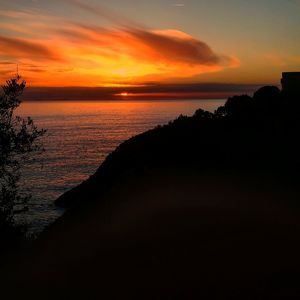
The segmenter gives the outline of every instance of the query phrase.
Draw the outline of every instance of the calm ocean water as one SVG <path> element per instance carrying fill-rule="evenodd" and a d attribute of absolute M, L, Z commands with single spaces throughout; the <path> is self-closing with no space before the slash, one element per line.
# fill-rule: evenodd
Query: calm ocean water
<path fill-rule="evenodd" d="M 141 133 L 158 125 L 167 123 L 181 114 L 186 115 L 191 115 L 199 108 L 211 111 L 224 104 L 224 100 L 191 100 L 179 101 L 97 101 L 91 102 L 87 101 L 75 102 L 26 102 L 22 103 L 16 114 L 26 117 L 31 116 L 39 127 L 49 130 L 44 138 L 45 153 L 41 155 L 24 170 L 24 186 L 29 189 L 33 197 L 29 206 L 29 210 L 24 217 L 31 225 L 31 231 L 38 232 L 62 214 L 61 210 L 55 207 L 53 203 L 60 195 L 77 185 L 94 173 L 106 156 L 125 140 L 137 134 Z"/>

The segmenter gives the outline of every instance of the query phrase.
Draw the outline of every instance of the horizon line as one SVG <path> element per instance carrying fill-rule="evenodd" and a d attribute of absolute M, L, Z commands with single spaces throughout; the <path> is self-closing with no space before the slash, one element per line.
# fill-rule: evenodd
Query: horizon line
<path fill-rule="evenodd" d="M 158 84 L 138 86 L 114 87 L 87 87 L 81 86 L 45 87 L 27 87 L 22 98 L 26 101 L 35 100 L 33 101 L 62 100 L 111 100 L 126 99 L 131 100 L 140 98 L 140 100 L 153 99 L 165 99 L 163 100 L 172 99 L 224 99 L 237 94 L 252 94 L 258 89 L 263 86 L 275 84 L 243 84 L 221 83 L 204 83 L 198 84 Z"/>

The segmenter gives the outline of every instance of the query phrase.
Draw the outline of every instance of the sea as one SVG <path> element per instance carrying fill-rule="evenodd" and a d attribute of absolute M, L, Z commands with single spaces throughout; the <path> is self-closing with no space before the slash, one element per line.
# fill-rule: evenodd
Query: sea
<path fill-rule="evenodd" d="M 136 100 L 100 101 L 48 101 L 39 101 L 29 102 L 23 101 L 15 114 L 24 117 L 30 116 L 38 127 L 48 130 L 43 139 L 45 151 L 26 164 L 22 170 L 21 187 L 32 195 L 28 205 L 28 211 L 17 219 L 21 222 L 28 223 L 30 233 L 37 234 L 64 213 L 63 209 L 56 207 L 53 202 L 61 195 L 79 184 L 93 174 L 109 154 L 120 144 L 127 139 L 157 126 L 166 124 L 180 115 L 192 116 L 197 109 L 201 108 L 212 112 L 220 106 L 224 104 L 225 100 L 146 100 L 140 101 Z"/>

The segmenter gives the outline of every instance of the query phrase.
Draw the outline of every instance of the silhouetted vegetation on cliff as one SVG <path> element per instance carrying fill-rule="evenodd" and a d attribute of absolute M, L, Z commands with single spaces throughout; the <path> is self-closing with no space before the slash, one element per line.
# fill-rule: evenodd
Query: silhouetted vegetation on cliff
<path fill-rule="evenodd" d="M 298 174 L 300 161 L 298 136 L 300 128 L 298 96 L 288 97 L 274 87 L 263 87 L 251 97 L 245 95 L 232 97 L 213 114 L 199 109 L 192 117 L 181 116 L 166 126 L 161 126 L 130 139 L 122 144 L 110 155 L 91 178 L 58 199 L 58 203 L 72 207 L 35 241 L 27 255 L 19 255 L 14 267 L 11 263 L 4 264 L 0 277 L 10 296 L 34 299 L 52 299 L 56 297 L 78 299 L 176 299 L 180 300 L 205 299 L 299 299 L 300 257 L 300 218 Z"/>
<path fill-rule="evenodd" d="M 26 230 L 25 224 L 16 224 L 16 217 L 22 213 L 27 209 L 27 203 L 31 196 L 22 190 L 19 183 L 21 175 L 20 171 L 26 162 L 30 160 L 33 154 L 39 153 L 43 151 L 43 147 L 40 139 L 45 133 L 44 129 L 39 130 L 35 125 L 31 117 L 23 118 L 16 115 L 15 111 L 21 103 L 20 98 L 25 88 L 25 81 L 21 80 L 21 77 L 17 77 L 7 81 L 5 85 L 2 86 L 2 90 L 0 96 L 0 241 L 1 247 L 0 252 L 6 247 L 14 241 L 21 239 Z"/>
<path fill-rule="evenodd" d="M 198 109 L 192 117 L 181 116 L 167 125 L 161 126 L 125 141 L 111 154 L 107 158 L 94 175 L 88 180 L 76 188 L 67 193 L 57 200 L 57 204 L 69 206 L 85 199 L 92 199 L 99 196 L 120 178 L 132 174 L 142 174 L 149 169 L 167 166 L 177 167 L 184 166 L 198 167 L 199 169 L 258 168 L 268 168 L 274 170 L 283 169 L 298 169 L 300 161 L 299 153 L 300 145 L 298 138 L 300 123 L 299 115 L 300 109 L 300 98 L 297 94 L 287 95 L 274 86 L 267 86 L 258 90 L 253 97 L 246 95 L 230 97 L 224 106 L 220 107 L 213 113 Z"/>

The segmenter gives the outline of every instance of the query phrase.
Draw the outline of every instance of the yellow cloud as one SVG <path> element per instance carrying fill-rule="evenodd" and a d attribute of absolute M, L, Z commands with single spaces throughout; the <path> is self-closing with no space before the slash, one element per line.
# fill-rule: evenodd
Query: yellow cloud
<path fill-rule="evenodd" d="M 36 35 L 32 32 L 31 37 L 21 38 L 13 23 L 5 27 L 12 32 L 8 35 L 0 35 L 0 61 L 8 61 L 14 63 L 19 63 L 21 72 L 24 78 L 38 86 L 97 86 L 101 85 L 105 86 L 111 83 L 118 84 L 141 84 L 146 81 L 153 81 L 168 82 L 170 78 L 187 78 L 201 74 L 220 71 L 226 68 L 239 66 L 239 61 L 235 58 L 224 55 L 219 55 L 204 42 L 178 30 L 151 30 L 140 27 L 124 26 L 118 29 L 105 28 L 97 26 L 78 24 L 64 21 L 63 24 L 51 25 L 44 25 Z M 0 64 L 0 79 L 3 80 L 9 69 L 10 65 Z M 28 25 L 28 14 L 25 19 Z M 33 17 L 32 23 L 36 22 Z"/>

